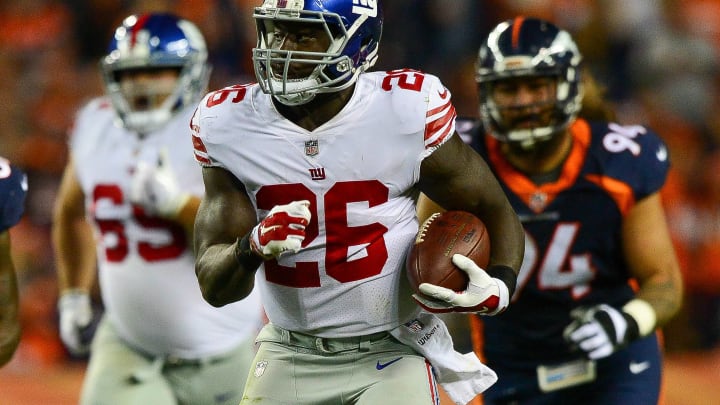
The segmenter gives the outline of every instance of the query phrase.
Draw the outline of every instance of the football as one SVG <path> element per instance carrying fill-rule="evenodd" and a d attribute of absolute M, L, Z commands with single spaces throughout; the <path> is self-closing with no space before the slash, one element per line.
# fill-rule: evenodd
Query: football
<path fill-rule="evenodd" d="M 452 263 L 452 256 L 457 253 L 466 256 L 471 259 L 479 266 L 486 270 L 489 261 L 490 251 L 490 240 L 484 223 L 474 215 L 463 211 L 449 211 L 434 214 L 421 225 L 414 244 L 411 248 L 406 260 L 407 276 L 411 286 L 416 293 L 420 293 L 418 286 L 423 283 L 429 283 L 445 287 L 457 291 L 465 291 L 469 280 L 467 274 Z"/>

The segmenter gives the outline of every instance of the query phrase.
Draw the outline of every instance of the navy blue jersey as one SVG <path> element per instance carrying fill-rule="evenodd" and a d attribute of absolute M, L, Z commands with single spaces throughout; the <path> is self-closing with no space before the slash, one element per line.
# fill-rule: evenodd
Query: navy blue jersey
<path fill-rule="evenodd" d="M 579 357 L 577 353 L 572 353 L 562 336 L 563 329 L 571 322 L 569 313 L 574 307 L 605 303 L 620 307 L 635 295 L 621 245 L 621 228 L 624 217 L 636 202 L 658 191 L 665 181 L 669 167 L 667 148 L 656 134 L 641 126 L 622 126 L 612 123 L 591 123 L 578 119 L 570 129 L 574 140 L 572 149 L 556 181 L 537 186 L 508 163 L 499 152 L 500 142 L 489 136 L 484 136 L 476 125 L 470 143 L 488 161 L 503 187 L 525 230 L 526 248 L 516 290 L 509 307 L 502 315 L 483 318 L 483 352 L 491 366 L 496 362 L 521 365 L 555 363 Z"/>
<path fill-rule="evenodd" d="M 18 223 L 24 211 L 24 202 L 27 191 L 27 181 L 25 173 L 5 159 L 0 157 L 0 232 L 3 232 Z"/>

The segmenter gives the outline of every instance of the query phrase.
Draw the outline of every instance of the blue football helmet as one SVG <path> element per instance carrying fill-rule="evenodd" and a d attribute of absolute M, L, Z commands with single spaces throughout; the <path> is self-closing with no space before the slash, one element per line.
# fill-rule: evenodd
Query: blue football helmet
<path fill-rule="evenodd" d="M 316 94 L 334 92 L 347 88 L 353 84 L 359 75 L 374 65 L 378 56 L 379 43 L 382 31 L 382 11 L 378 0 L 265 0 L 261 6 L 255 8 L 253 16 L 256 22 L 257 32 L 257 46 L 253 50 L 253 57 L 255 73 L 261 89 L 285 105 L 298 105 L 306 103 L 313 99 Z M 283 41 L 276 38 L 275 23 L 311 23 L 322 28 L 330 40 L 330 44 L 326 52 L 306 52 L 278 49 Z M 290 64 L 304 64 L 315 66 L 311 73 L 304 77 L 289 77 Z"/>
<path fill-rule="evenodd" d="M 110 98 L 117 114 L 124 127 L 144 134 L 156 130 L 170 120 L 174 114 L 199 101 L 206 90 L 210 73 L 207 50 L 204 38 L 199 30 L 193 23 L 170 14 L 157 13 L 153 14 L 132 15 L 126 18 L 116 30 L 109 46 L 109 53 L 100 61 L 106 91 Z M 142 86 L 122 85 L 119 73 L 126 71 L 160 69 L 177 68 L 179 73 L 178 79 L 171 85 Z M 135 108 L 133 100 L 143 97 L 150 100 L 148 108 Z"/>
<path fill-rule="evenodd" d="M 480 113 L 485 129 L 500 141 L 517 143 L 524 148 L 531 148 L 538 142 L 542 142 L 565 130 L 575 119 L 582 106 L 582 89 L 580 68 L 582 57 L 570 34 L 550 23 L 539 19 L 518 17 L 498 24 L 490 33 L 479 49 L 476 67 L 476 80 L 479 87 Z M 552 121 L 547 126 L 528 129 L 511 128 L 503 124 L 502 111 L 494 101 L 492 96 L 494 83 L 503 79 L 534 76 L 548 76 L 555 77 L 557 81 Z"/>

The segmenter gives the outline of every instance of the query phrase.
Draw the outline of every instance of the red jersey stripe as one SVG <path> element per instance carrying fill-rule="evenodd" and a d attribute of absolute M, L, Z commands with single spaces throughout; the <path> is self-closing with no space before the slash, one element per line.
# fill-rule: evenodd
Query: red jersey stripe
<path fill-rule="evenodd" d="M 432 121 L 426 123 L 425 133 L 424 134 L 425 146 L 428 147 L 436 145 L 444 140 L 447 135 L 454 129 L 454 121 L 457 115 L 453 105 L 448 103 L 450 108 L 441 116 Z M 439 131 L 443 131 L 440 134 Z"/>
<path fill-rule="evenodd" d="M 192 135 L 192 140 L 193 146 L 196 151 L 201 152 L 205 154 L 207 154 L 207 150 L 200 137 L 195 135 Z"/>
<path fill-rule="evenodd" d="M 427 112 L 426 117 L 430 117 L 435 115 L 450 107 L 454 108 L 451 103 L 449 99 L 446 103 L 440 106 L 430 110 Z"/>

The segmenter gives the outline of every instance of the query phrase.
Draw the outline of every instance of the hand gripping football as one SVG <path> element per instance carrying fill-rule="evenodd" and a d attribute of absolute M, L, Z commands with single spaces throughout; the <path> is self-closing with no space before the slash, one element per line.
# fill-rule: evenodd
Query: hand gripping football
<path fill-rule="evenodd" d="M 469 280 L 467 274 L 452 263 L 452 255 L 457 254 L 467 256 L 483 269 L 487 269 L 490 255 L 490 240 L 484 223 L 477 217 L 467 212 L 461 211 L 449 211 L 434 214 L 421 225 L 415 241 L 406 259 L 407 276 L 415 293 L 420 294 L 418 286 L 423 283 L 430 283 L 457 291 L 465 291 Z"/>

